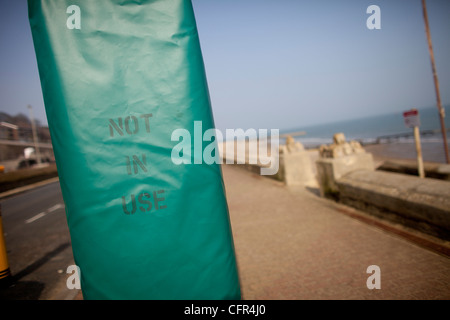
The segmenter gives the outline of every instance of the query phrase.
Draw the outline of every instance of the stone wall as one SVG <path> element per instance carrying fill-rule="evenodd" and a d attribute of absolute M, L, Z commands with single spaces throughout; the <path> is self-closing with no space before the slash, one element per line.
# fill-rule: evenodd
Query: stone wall
<path fill-rule="evenodd" d="M 450 182 L 441 180 L 426 178 L 420 178 L 416 176 L 375 170 L 371 154 L 366 152 L 357 142 L 346 142 L 344 134 L 335 134 L 332 145 L 320 147 L 320 157 L 316 162 L 318 174 L 318 181 L 322 196 L 333 199 L 350 206 L 383 219 L 406 226 L 445 240 L 450 240 Z"/>
<path fill-rule="evenodd" d="M 339 190 L 339 201 L 363 211 L 394 222 L 399 223 L 429 234 L 450 241 L 450 182 L 440 180 L 415 177 L 410 175 L 379 171 L 357 170 L 344 175 L 336 182 Z"/>

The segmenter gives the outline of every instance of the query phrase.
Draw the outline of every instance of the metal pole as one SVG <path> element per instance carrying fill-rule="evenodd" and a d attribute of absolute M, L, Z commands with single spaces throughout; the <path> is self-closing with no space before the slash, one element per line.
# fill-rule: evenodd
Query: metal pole
<path fill-rule="evenodd" d="M 4 236 L 2 223 L 1 210 L 1 205 L 0 207 L 0 287 L 7 286 L 9 285 L 11 278 L 11 274 L 8 261 L 7 253 Z"/>
<path fill-rule="evenodd" d="M 34 118 L 31 105 L 28 105 L 29 111 L 30 109 L 30 114 L 31 120 L 33 137 L 35 148 L 37 163 L 39 164 L 41 163 L 41 159 L 38 144 L 38 140 Z"/>
<path fill-rule="evenodd" d="M 445 119 L 445 109 L 442 108 L 439 89 L 439 84 L 436 70 L 431 38 L 429 27 L 428 18 L 425 0 L 422 0 L 423 12 L 425 23 L 425 28 L 428 41 L 428 44 L 431 61 L 436 94 L 437 100 L 437 105 L 439 113 L 440 119 L 441 128 L 444 144 L 444 148 L 446 160 L 447 163 L 450 163 L 450 159 L 448 146 L 447 141 L 446 131 L 444 117 Z"/>

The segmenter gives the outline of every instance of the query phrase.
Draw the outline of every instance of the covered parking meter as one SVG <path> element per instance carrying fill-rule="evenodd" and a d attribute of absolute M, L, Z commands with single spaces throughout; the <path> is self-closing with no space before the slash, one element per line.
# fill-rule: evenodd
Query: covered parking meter
<path fill-rule="evenodd" d="M 134 1 L 128 0 L 28 0 L 29 15 L 48 121 L 63 195 L 75 262 L 80 267 L 82 292 L 85 299 L 240 299 L 240 290 L 230 222 L 220 166 L 197 161 L 174 164 L 171 152 L 178 141 L 173 141 L 173 132 L 180 128 L 193 133 L 194 121 L 201 121 L 203 132 L 214 127 L 203 61 L 191 1 L 181 0 Z M 186 155 L 198 158 L 198 151 L 193 145 Z"/>

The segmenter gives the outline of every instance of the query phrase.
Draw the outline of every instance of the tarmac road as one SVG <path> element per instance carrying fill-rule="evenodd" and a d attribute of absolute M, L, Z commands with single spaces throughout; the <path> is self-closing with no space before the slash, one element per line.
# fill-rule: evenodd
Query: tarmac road
<path fill-rule="evenodd" d="M 0 299 L 31 299 L 35 300 L 72 299 L 77 294 L 79 290 L 69 290 L 66 286 L 66 281 L 69 276 L 66 272 L 68 266 L 74 264 L 69 232 L 67 224 L 61 190 L 58 182 L 54 182 L 1 200 L 2 218 L 8 257 L 11 272 L 13 276 L 13 283 L 9 288 L 0 290 Z"/>

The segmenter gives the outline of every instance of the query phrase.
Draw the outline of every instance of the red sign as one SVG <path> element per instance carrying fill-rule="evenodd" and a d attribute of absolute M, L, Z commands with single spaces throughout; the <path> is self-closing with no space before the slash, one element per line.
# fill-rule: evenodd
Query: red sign
<path fill-rule="evenodd" d="M 418 126 L 420 126 L 420 120 L 418 110 L 414 109 L 412 109 L 412 110 L 404 112 L 403 114 L 406 127 L 410 128 Z"/>

